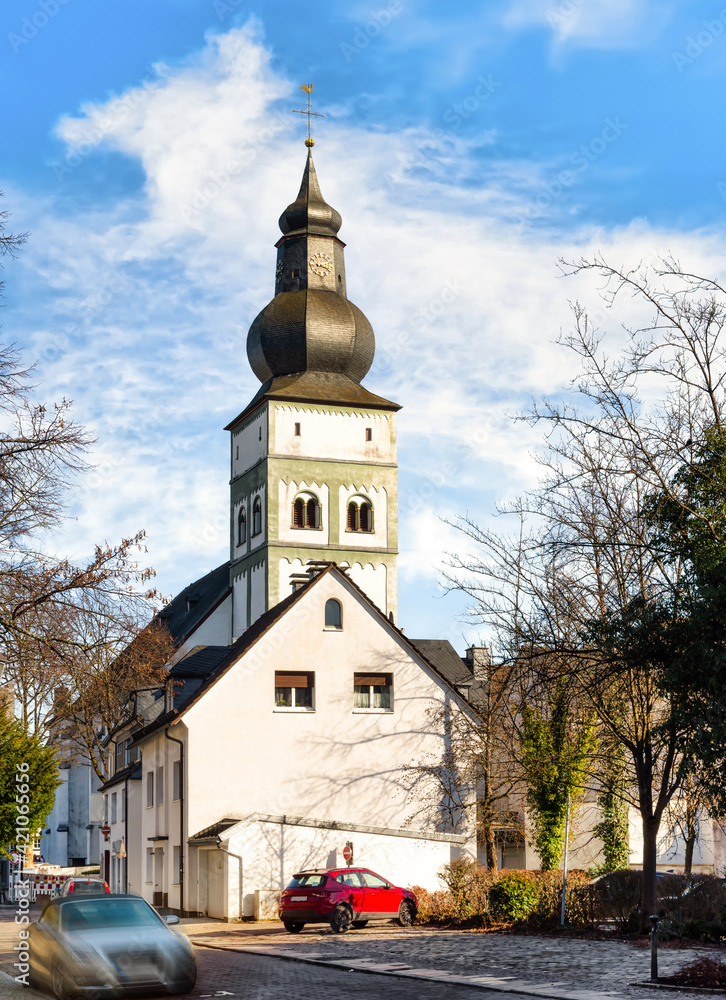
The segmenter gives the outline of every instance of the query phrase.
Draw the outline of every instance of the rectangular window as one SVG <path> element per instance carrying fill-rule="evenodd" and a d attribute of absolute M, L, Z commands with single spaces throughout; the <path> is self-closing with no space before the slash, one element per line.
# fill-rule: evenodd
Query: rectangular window
<path fill-rule="evenodd" d="M 287 709 L 295 709 L 305 711 L 314 711 L 314 673 L 291 673 L 275 672 L 275 708 L 280 710 Z"/>
<path fill-rule="evenodd" d="M 301 436 L 301 425 L 298 421 L 295 424 L 295 436 Z"/>
<path fill-rule="evenodd" d="M 156 769 L 156 802 L 158 806 L 164 803 L 164 769 L 163 766 Z"/>
<path fill-rule="evenodd" d="M 126 794 L 125 792 L 121 794 L 121 814 L 120 818 L 121 822 L 125 822 L 126 816 Z"/>
<path fill-rule="evenodd" d="M 368 427 L 370 428 L 366 428 L 365 435 L 365 440 L 368 442 L 372 441 L 372 428 Z"/>
<path fill-rule="evenodd" d="M 173 846 L 172 851 L 172 885 L 179 885 L 180 881 L 180 846 Z"/>
<path fill-rule="evenodd" d="M 154 859 L 154 848 L 146 848 L 146 877 L 145 879 L 146 883 L 153 883 Z"/>
<path fill-rule="evenodd" d="M 154 776 L 153 771 L 147 771 L 146 782 L 146 795 L 147 807 L 150 807 L 154 805 Z"/>
<path fill-rule="evenodd" d="M 178 801 L 181 796 L 181 762 L 178 760 L 173 762 L 172 785 L 173 783 L 172 796 L 174 801 Z"/>
<path fill-rule="evenodd" d="M 369 674 L 355 673 L 354 678 L 354 710 L 392 710 L 393 705 L 392 690 L 392 674 Z"/>
<path fill-rule="evenodd" d="M 111 815 L 110 820 L 111 824 L 115 824 L 117 821 L 117 793 L 112 793 L 111 798 Z"/>
<path fill-rule="evenodd" d="M 109 818 L 109 798 L 107 794 L 103 798 L 103 819 L 104 823 L 107 823 Z"/>

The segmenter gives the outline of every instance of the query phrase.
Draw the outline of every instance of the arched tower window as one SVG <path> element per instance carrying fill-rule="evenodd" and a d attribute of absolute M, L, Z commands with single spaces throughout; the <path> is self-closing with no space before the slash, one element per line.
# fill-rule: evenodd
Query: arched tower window
<path fill-rule="evenodd" d="M 328 599 L 325 605 L 325 628 L 342 629 L 342 609 L 339 601 L 335 599 Z"/>
<path fill-rule="evenodd" d="M 364 532 L 369 533 L 373 532 L 373 507 L 370 501 L 366 497 L 355 496 L 349 501 L 347 507 L 346 526 L 346 530 L 352 532 Z"/>
<path fill-rule="evenodd" d="M 238 532 L 237 544 L 242 545 L 246 543 L 247 537 L 247 521 L 244 507 L 241 507 L 239 511 L 237 524 Z"/>
<path fill-rule="evenodd" d="M 252 536 L 260 534 L 262 530 L 262 508 L 260 496 L 257 496 L 254 501 L 252 515 Z"/>
<path fill-rule="evenodd" d="M 292 525 L 295 528 L 306 529 L 318 529 L 321 525 L 321 505 L 318 497 L 311 493 L 305 492 L 297 496 L 293 502 L 292 511 Z"/>

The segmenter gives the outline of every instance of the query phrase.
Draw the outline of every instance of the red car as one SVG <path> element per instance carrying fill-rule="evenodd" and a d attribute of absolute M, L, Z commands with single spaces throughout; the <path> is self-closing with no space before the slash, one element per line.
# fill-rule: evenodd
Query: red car
<path fill-rule="evenodd" d="M 281 895 L 278 913 L 288 933 L 299 933 L 306 923 L 329 923 L 335 933 L 344 933 L 351 926 L 358 928 L 366 926 L 370 919 L 397 919 L 402 926 L 410 926 L 416 918 L 418 908 L 415 894 L 407 889 L 396 887 L 372 871 L 362 868 L 352 867 L 336 869 L 313 869 L 297 873 Z"/>

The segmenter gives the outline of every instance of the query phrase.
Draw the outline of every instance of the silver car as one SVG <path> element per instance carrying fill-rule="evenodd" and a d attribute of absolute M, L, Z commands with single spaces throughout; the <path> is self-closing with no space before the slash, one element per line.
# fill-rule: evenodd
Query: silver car
<path fill-rule="evenodd" d="M 193 948 L 185 936 L 170 930 L 168 925 L 179 922 L 178 917 L 170 916 L 163 920 L 143 898 L 127 894 L 56 898 L 48 903 L 38 921 L 30 925 L 29 948 L 29 984 L 36 987 L 49 986 L 59 1000 L 85 996 L 102 997 L 147 996 L 155 992 L 188 993 L 196 982 L 196 966 Z"/>

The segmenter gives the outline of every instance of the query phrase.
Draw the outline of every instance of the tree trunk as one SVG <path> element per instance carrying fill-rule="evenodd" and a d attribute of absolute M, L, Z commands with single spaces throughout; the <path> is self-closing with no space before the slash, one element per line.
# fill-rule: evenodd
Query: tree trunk
<path fill-rule="evenodd" d="M 697 834 L 697 829 L 695 820 L 695 816 L 691 811 L 689 802 L 689 809 L 687 817 L 687 835 L 685 845 L 684 874 L 688 876 L 692 875 L 692 866 L 694 850 Z"/>
<path fill-rule="evenodd" d="M 660 824 L 658 820 L 651 818 L 643 818 L 643 882 L 640 927 L 641 931 L 646 931 L 649 927 L 650 916 L 657 913 L 656 878 L 657 838 Z"/>
<path fill-rule="evenodd" d="M 484 841 L 486 849 L 487 861 L 487 868 L 494 871 L 498 870 L 498 864 L 495 838 L 494 831 L 492 824 L 488 822 L 484 830 Z"/>

